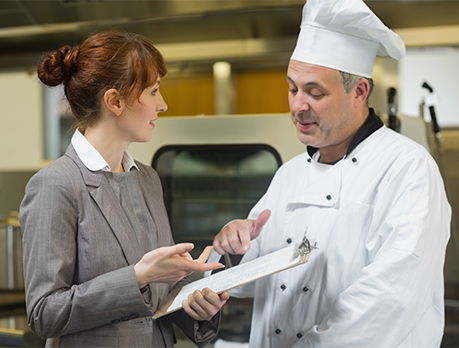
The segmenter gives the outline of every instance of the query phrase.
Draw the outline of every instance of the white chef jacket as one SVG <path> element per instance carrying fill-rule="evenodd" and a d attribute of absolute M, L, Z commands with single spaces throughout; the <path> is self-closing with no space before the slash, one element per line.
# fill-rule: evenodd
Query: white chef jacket
<path fill-rule="evenodd" d="M 308 239 L 316 239 L 318 249 L 313 250 L 307 263 L 256 282 L 250 341 L 250 347 L 365 347 L 413 347 L 439 347 L 444 330 L 444 294 L 443 269 L 447 242 L 449 238 L 451 213 L 438 167 L 425 148 L 411 140 L 383 126 L 363 141 L 346 157 L 333 166 L 318 163 L 318 151 L 312 158 L 306 153 L 299 155 L 283 165 L 275 175 L 266 193 L 251 211 L 249 218 L 255 219 L 263 209 L 270 209 L 272 214 L 259 237 L 251 242 L 251 249 L 242 257 L 244 262 L 301 241 L 306 229 Z M 247 287 L 241 287 L 232 291 L 231 296 L 247 297 Z"/>

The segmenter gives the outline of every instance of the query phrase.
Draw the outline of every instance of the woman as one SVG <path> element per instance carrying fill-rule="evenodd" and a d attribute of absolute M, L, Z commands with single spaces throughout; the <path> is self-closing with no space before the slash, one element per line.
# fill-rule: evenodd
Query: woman
<path fill-rule="evenodd" d="M 131 142 L 148 142 L 158 114 L 168 109 L 159 91 L 160 80 L 166 73 L 162 55 L 142 36 L 115 31 L 105 31 L 91 36 L 80 46 L 66 46 L 42 58 L 38 67 L 38 77 L 47 86 L 64 85 L 66 96 L 77 122 L 77 128 L 65 155 L 38 172 L 29 182 L 19 211 L 23 235 L 24 269 L 29 326 L 40 336 L 48 339 L 46 347 L 172 347 L 174 339 L 172 321 L 178 326 L 199 346 L 203 346 L 215 337 L 219 323 L 219 311 L 228 298 L 228 293 L 218 295 L 208 289 L 196 292 L 183 302 L 184 309 L 154 321 L 150 318 L 173 287 L 187 284 L 189 273 L 222 267 L 220 263 L 204 264 L 210 252 L 208 247 L 196 261 L 188 253 L 193 247 L 191 243 L 174 244 L 162 198 L 162 190 L 157 173 L 150 167 L 134 161 L 126 150 Z"/>

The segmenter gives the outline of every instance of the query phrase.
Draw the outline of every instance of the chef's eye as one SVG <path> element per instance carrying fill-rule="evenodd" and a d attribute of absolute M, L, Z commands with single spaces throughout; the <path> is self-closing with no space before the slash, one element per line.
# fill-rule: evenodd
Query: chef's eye
<path fill-rule="evenodd" d="M 158 88 L 156 89 L 154 89 L 151 94 L 154 96 L 156 96 L 156 94 L 158 90 Z"/>
<path fill-rule="evenodd" d="M 292 86 L 289 86 L 289 92 L 293 94 L 296 94 L 298 90 L 298 89 Z"/>
<path fill-rule="evenodd" d="M 316 89 L 312 89 L 308 91 L 308 94 L 312 97 L 317 99 L 318 98 L 324 97 L 322 96 L 324 95 L 320 90 Z"/>

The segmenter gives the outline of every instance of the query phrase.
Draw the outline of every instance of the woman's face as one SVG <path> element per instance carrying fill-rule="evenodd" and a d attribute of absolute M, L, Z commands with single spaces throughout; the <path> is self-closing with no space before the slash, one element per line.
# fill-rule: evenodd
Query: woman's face
<path fill-rule="evenodd" d="M 159 91 L 160 80 L 159 77 L 155 84 L 145 89 L 142 93 L 139 98 L 127 103 L 125 112 L 120 120 L 121 133 L 127 142 L 146 142 L 150 140 L 152 136 L 151 132 L 154 127 L 154 122 L 158 117 L 158 113 L 167 111 L 167 105 Z"/>

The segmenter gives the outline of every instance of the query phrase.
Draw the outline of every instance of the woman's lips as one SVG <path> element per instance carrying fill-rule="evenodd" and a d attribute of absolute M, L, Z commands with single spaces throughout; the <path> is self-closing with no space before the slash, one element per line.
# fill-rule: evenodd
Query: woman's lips
<path fill-rule="evenodd" d="M 157 117 L 156 117 L 149 122 L 149 124 L 153 127 L 151 128 L 155 128 L 155 124 L 153 123 L 159 118 Z"/>

